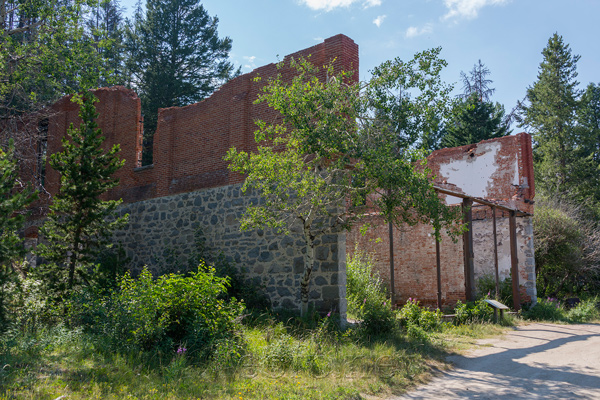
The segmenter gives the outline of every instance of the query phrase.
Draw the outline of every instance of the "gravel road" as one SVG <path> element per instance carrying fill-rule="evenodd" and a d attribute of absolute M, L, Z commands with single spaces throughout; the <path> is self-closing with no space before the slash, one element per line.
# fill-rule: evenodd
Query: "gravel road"
<path fill-rule="evenodd" d="M 478 345 L 463 356 L 452 356 L 448 358 L 456 368 L 441 373 L 429 383 L 392 400 L 425 399 L 554 399 L 600 399 L 600 324 L 563 325 L 540 323 L 521 326 L 499 338 L 487 339 L 478 341 Z"/>

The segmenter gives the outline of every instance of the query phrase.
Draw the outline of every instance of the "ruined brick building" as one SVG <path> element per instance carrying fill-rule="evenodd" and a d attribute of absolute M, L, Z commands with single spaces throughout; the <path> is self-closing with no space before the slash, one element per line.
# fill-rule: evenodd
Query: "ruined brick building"
<path fill-rule="evenodd" d="M 114 235 L 114 240 L 122 245 L 131 260 L 131 268 L 138 269 L 145 265 L 158 273 L 169 255 L 175 254 L 183 260 L 195 252 L 195 233 L 201 230 L 208 247 L 221 251 L 237 265 L 244 268 L 250 280 L 265 287 L 274 307 L 299 308 L 299 288 L 303 263 L 304 243 L 299 232 L 284 236 L 276 235 L 269 229 L 240 232 L 238 219 L 249 203 L 258 199 L 251 195 L 242 195 L 240 188 L 243 177 L 229 171 L 223 157 L 231 146 L 248 152 L 257 148 L 254 140 L 255 120 L 273 121 L 279 116 L 265 104 L 253 104 L 266 79 L 280 73 L 287 79 L 293 73 L 290 69 L 277 70 L 276 65 L 270 64 L 229 81 L 210 97 L 196 104 L 159 110 L 157 130 L 154 137 L 153 165 L 141 166 L 142 137 L 143 129 L 140 101 L 135 92 L 123 87 L 102 88 L 95 91 L 99 116 L 98 123 L 106 138 L 106 149 L 119 142 L 125 165 L 116 175 L 120 180 L 119 186 L 110 192 L 108 198 L 123 199 L 119 212 L 129 214 L 129 224 Z M 522 134 L 470 146 L 443 150 L 431 154 L 430 163 L 442 186 L 477 197 L 501 200 L 506 206 L 527 212 L 532 211 L 533 179 L 530 163 L 531 149 L 529 135 Z M 384 271 L 387 251 L 384 243 L 380 246 L 368 241 L 376 236 L 388 237 L 376 228 L 364 237 L 358 235 L 357 230 L 324 236 L 317 247 L 317 266 L 312 276 L 310 300 L 320 310 L 334 310 L 345 315 L 345 266 L 347 249 L 353 250 L 356 243 L 376 252 L 379 267 Z M 395 236 L 398 299 L 416 296 L 426 301 L 436 296 L 431 290 L 432 240 L 427 226 L 400 229 Z M 314 65 L 323 65 L 334 59 L 335 70 L 355 70 L 354 79 L 358 77 L 358 47 L 348 36 L 336 35 L 319 44 L 285 57 L 309 56 Z M 462 245 L 443 240 L 443 288 L 445 303 L 465 297 Z M 47 153 L 60 151 L 61 141 L 70 123 L 78 122 L 78 106 L 67 97 L 54 104 L 54 112 L 47 124 Z M 530 274 L 532 242 L 530 217 L 519 217 L 519 270 L 527 295 L 534 297 L 536 279 Z M 489 242 L 489 228 L 484 217 L 474 223 L 476 244 Z M 49 193 L 57 193 L 59 180 L 58 174 L 46 165 L 44 179 Z M 476 254 L 476 271 L 489 269 L 488 250 Z M 488 175 L 477 174 L 478 186 L 469 185 L 475 180 L 465 176 L 483 168 Z M 28 238 L 35 239 L 35 226 L 26 231 Z M 506 262 L 502 258 L 501 272 L 506 277 Z M 257 74 L 263 78 L 262 83 L 252 80 Z M 502 227 L 500 235 L 502 243 L 506 241 Z"/>

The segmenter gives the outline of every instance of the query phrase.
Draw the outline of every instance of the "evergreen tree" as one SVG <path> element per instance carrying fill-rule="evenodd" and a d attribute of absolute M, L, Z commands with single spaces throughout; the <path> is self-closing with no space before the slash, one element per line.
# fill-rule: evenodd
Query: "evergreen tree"
<path fill-rule="evenodd" d="M 23 210 L 35 200 L 37 196 L 29 187 L 24 187 L 19 180 L 18 174 L 17 161 L 14 156 L 14 145 L 10 140 L 7 151 L 0 150 L 0 332 L 5 324 L 5 298 L 4 285 L 9 279 L 13 272 L 11 262 L 24 254 L 23 242 L 17 232 L 23 228 L 24 219 Z"/>
<path fill-rule="evenodd" d="M 100 56 L 105 70 L 111 75 L 106 77 L 101 77 L 99 86 L 117 85 L 122 85 L 126 82 L 124 67 L 124 45 L 123 40 L 124 30 L 122 13 L 123 9 L 120 5 L 118 0 L 100 0 L 96 6 L 92 8 L 88 19 L 87 24 L 92 36 L 96 43 L 96 49 Z"/>
<path fill-rule="evenodd" d="M 542 52 L 543 60 L 540 64 L 537 81 L 527 89 L 527 104 L 521 104 L 522 125 L 531 129 L 534 141 L 534 157 L 536 180 L 536 186 L 544 194 L 550 196 L 564 195 L 575 197 L 580 181 L 577 173 L 581 171 L 581 157 L 577 154 L 576 115 L 580 93 L 578 87 L 576 65 L 580 57 L 572 54 L 570 48 L 556 32 L 548 41 L 547 45 Z"/>
<path fill-rule="evenodd" d="M 504 118 L 504 107 L 498 103 L 495 104 L 482 100 L 478 92 L 473 92 L 470 96 L 463 100 L 459 100 L 455 105 L 448 119 L 445 129 L 445 134 L 441 141 L 441 147 L 455 147 L 479 142 L 483 140 L 504 136 L 509 133 L 508 128 L 503 122 Z"/>
<path fill-rule="evenodd" d="M 489 102 L 492 94 L 495 92 L 495 88 L 490 88 L 489 86 L 493 81 L 487 78 L 491 71 L 479 60 L 474 66 L 467 77 L 467 74 L 461 71 L 461 79 L 463 83 L 463 97 L 467 98 L 476 93 L 481 101 Z"/>
<path fill-rule="evenodd" d="M 12 141 L 10 141 L 7 151 L 3 151 L 0 147 L 0 268 L 5 268 L 9 262 L 15 259 L 23 254 L 22 241 L 17 232 L 23 227 L 24 219 L 23 210 L 35 200 L 36 196 L 32 190 L 19 181 L 17 161 L 14 155 L 14 146 Z"/>
<path fill-rule="evenodd" d="M 101 200 L 101 196 L 118 184 L 118 180 L 112 176 L 125 162 L 118 159 L 119 145 L 114 145 L 107 153 L 101 148 L 104 138 L 95 121 L 98 115 L 94 108 L 95 97 L 88 92 L 80 102 L 80 115 L 82 122 L 76 130 L 72 124 L 68 131 L 69 138 L 63 138 L 63 151 L 52 155 L 49 165 L 61 174 L 59 193 L 53 199 L 47 221 L 40 231 L 47 242 L 38 246 L 38 253 L 49 263 L 39 269 L 51 292 L 61 297 L 74 287 L 77 278 L 87 282 L 86 269 L 94 260 L 99 250 L 106 245 L 113 230 L 124 223 L 128 217 L 116 217 L 115 210 L 121 201 L 109 201 Z"/>
<path fill-rule="evenodd" d="M 228 61 L 228 54 L 231 48 L 231 41 L 228 37 L 220 39 L 217 32 L 218 19 L 210 16 L 198 0 L 147 0 L 145 14 L 139 5 L 133 20 L 129 23 L 126 36 L 127 49 L 129 53 L 128 68 L 131 74 L 131 82 L 141 98 L 144 118 L 145 152 L 143 163 L 151 163 L 152 140 L 157 124 L 157 112 L 159 108 L 184 105 L 199 101 L 210 95 L 217 87 L 230 77 L 233 71 L 233 65 Z"/>

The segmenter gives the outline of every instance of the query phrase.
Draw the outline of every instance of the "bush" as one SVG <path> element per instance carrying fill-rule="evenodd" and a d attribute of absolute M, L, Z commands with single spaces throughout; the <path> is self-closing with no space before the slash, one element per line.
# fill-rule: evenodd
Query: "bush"
<path fill-rule="evenodd" d="M 376 335 L 388 333 L 397 328 L 396 318 L 392 308 L 391 302 L 387 297 L 382 281 L 377 272 L 373 270 L 372 259 L 359 251 L 355 251 L 354 255 L 347 264 L 347 291 L 348 311 L 357 317 L 361 322 L 361 327 L 368 335 Z"/>
<path fill-rule="evenodd" d="M 556 298 L 550 298 L 544 299 L 538 298 L 537 303 L 532 307 L 530 309 L 523 312 L 524 319 L 543 321 L 567 321 L 566 313 L 564 308 Z"/>
<path fill-rule="evenodd" d="M 201 265 L 198 270 L 186 276 L 179 274 L 171 274 L 160 276 L 154 281 L 150 272 L 145 268 L 136 280 L 127 274 L 123 277 L 118 290 L 113 291 L 109 296 L 95 298 L 90 292 L 79 293 L 71 304 L 71 322 L 84 326 L 87 330 L 109 340 L 113 348 L 133 350 L 173 350 L 181 346 L 186 347 L 188 356 L 199 357 L 210 356 L 219 342 L 237 337 L 236 333 L 239 329 L 239 319 L 244 305 L 234 299 L 228 303 L 220 297 L 226 292 L 227 280 L 216 276 L 213 268 Z"/>
<path fill-rule="evenodd" d="M 600 312 L 598 309 L 598 298 L 594 298 L 580 302 L 576 307 L 570 309 L 567 313 L 567 318 L 572 322 L 581 323 L 596 320 L 600 318 Z"/>
<path fill-rule="evenodd" d="M 472 323 L 490 322 L 493 318 L 493 310 L 483 299 L 475 302 L 471 302 L 463 303 L 459 300 L 456 305 L 454 310 L 455 316 L 452 322 L 457 325 Z"/>
<path fill-rule="evenodd" d="M 419 302 L 410 298 L 409 298 L 408 302 L 399 310 L 398 314 L 401 325 L 407 329 L 414 327 L 418 327 L 427 332 L 438 331 L 442 326 L 442 312 L 439 310 L 431 311 L 425 308 L 419 306 Z"/>
<path fill-rule="evenodd" d="M 593 219 L 585 217 L 581 209 L 569 203 L 543 200 L 536 203 L 536 214 L 534 218 L 535 256 L 538 294 L 544 297 L 571 297 L 585 293 L 599 294 L 600 290 L 600 229 Z"/>
<path fill-rule="evenodd" d="M 485 274 L 478 279 L 476 284 L 477 290 L 477 298 L 495 298 L 496 285 L 495 284 L 495 276 L 491 274 Z M 513 303 L 512 282 L 511 276 L 499 282 L 499 290 L 500 290 L 498 301 L 510 307 Z"/>

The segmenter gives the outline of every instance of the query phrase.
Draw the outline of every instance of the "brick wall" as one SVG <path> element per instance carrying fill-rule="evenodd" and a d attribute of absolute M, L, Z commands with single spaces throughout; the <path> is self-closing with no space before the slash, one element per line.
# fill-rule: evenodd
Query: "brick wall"
<path fill-rule="evenodd" d="M 484 141 L 477 144 L 439 150 L 432 153 L 428 158 L 428 166 L 435 176 L 435 184 L 441 187 L 471 196 L 494 201 L 500 204 L 528 213 L 533 213 L 534 185 L 530 135 L 521 133 L 516 135 Z M 394 266 L 396 299 L 401 305 L 409 298 L 415 298 L 425 305 L 433 306 L 437 304 L 437 283 L 435 241 L 431 226 L 422 224 L 413 227 L 405 226 L 394 228 Z M 376 268 L 389 286 L 390 275 L 388 226 L 379 215 L 371 215 L 366 218 L 347 235 L 347 255 L 351 256 L 356 246 L 361 250 L 373 254 Z M 462 236 L 456 243 L 444 233 L 440 244 L 442 287 L 442 301 L 445 306 L 466 298 Z M 492 214 L 489 206 L 474 206 L 473 211 L 473 232 L 475 275 L 476 280 L 484 275 L 494 274 Z M 517 217 L 517 234 L 519 273 L 522 301 L 536 301 L 532 217 Z M 509 276 L 511 263 L 507 215 L 497 212 L 499 267 L 501 280 Z M 463 201 L 457 197 L 441 195 L 449 205 L 457 205 Z M 362 224 L 370 224 L 366 236 L 359 233 Z"/>
<path fill-rule="evenodd" d="M 153 165 L 140 167 L 143 128 L 140 100 L 134 91 L 121 87 L 102 88 L 93 92 L 100 99 L 96 106 L 100 116 L 97 121 L 106 139 L 104 145 L 107 149 L 119 143 L 125 166 L 115 174 L 121 183 L 108 194 L 108 198 L 122 198 L 124 202 L 118 212 L 131 215 L 128 225 L 115 233 L 114 241 L 122 245 L 131 259 L 131 269 L 138 269 L 146 265 L 158 274 L 169 259 L 176 255 L 179 263 L 186 264 L 195 250 L 194 235 L 201 230 L 213 252 L 223 252 L 227 258 L 246 271 L 248 279 L 265 287 L 274 307 L 298 308 L 300 304 L 299 289 L 306 246 L 299 231 L 294 231 L 288 236 L 278 235 L 270 230 L 239 231 L 239 217 L 250 201 L 257 201 L 256 197 L 240 194 L 240 185 L 244 177 L 229 172 L 223 157 L 231 147 L 251 151 L 256 149 L 254 138 L 255 120 L 275 121 L 280 115 L 264 104 L 253 104 L 267 80 L 281 74 L 284 80 L 290 80 L 295 71 L 288 67 L 278 69 L 275 64 L 269 64 L 234 79 L 224 85 L 210 97 L 198 103 L 159 110 L 157 131 L 154 138 Z M 345 317 L 345 233 L 324 236 L 317 244 L 317 263 L 311 282 L 310 302 L 319 310 L 340 312 Z M 288 65 L 291 58 L 306 57 L 319 68 L 334 60 L 334 71 L 354 71 L 353 80 L 358 81 L 358 47 L 348 36 L 336 35 L 319 44 L 285 57 L 284 62 Z M 67 96 L 55 104 L 49 122 L 48 155 L 61 150 L 61 140 L 71 123 L 79 124 L 78 105 Z M 48 191 L 55 195 L 59 186 L 59 175 L 48 166 L 46 179 Z M 40 221 L 29 221 L 28 231 L 32 237 L 37 236 L 34 225 Z M 259 83 L 254 80 L 258 75 L 263 79 Z M 322 70 L 320 78 L 326 79 Z"/>
<path fill-rule="evenodd" d="M 269 79 L 280 73 L 285 80 L 290 80 L 295 71 L 287 67 L 278 70 L 276 64 L 269 64 L 229 81 L 211 96 L 203 101 L 183 107 L 174 107 L 159 110 L 157 131 L 154 138 L 153 165 L 140 168 L 142 124 L 140 100 L 134 91 L 121 87 L 102 88 L 94 92 L 99 99 L 97 109 L 100 114 L 98 124 L 106 137 L 105 148 L 118 142 L 122 149 L 120 155 L 126 161 L 125 166 L 117 174 L 121 184 L 109 194 L 111 198 L 122 198 L 126 202 L 132 202 L 208 188 L 238 183 L 244 179 L 238 174 L 229 172 L 224 157 L 229 148 L 234 147 L 248 151 L 256 149 L 254 137 L 255 121 L 261 119 L 270 122 L 278 119 L 278 114 L 265 104 L 253 104 L 260 90 Z M 343 35 L 336 35 L 316 45 L 285 57 L 283 62 L 289 64 L 290 58 L 306 57 L 317 66 L 322 66 L 334 60 L 334 70 L 354 71 L 353 79 L 358 81 L 358 46 L 349 38 Z M 48 153 L 53 153 L 61 150 L 61 139 L 70 123 L 78 124 L 78 106 L 66 96 L 54 105 L 55 114 L 50 119 Z M 48 168 L 47 176 L 48 190 L 54 194 L 58 188 L 58 174 Z M 253 81 L 256 76 L 263 78 L 260 82 Z M 321 78 L 325 78 L 323 70 Z"/>

